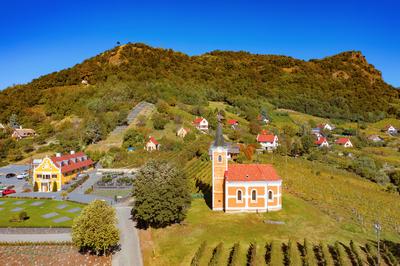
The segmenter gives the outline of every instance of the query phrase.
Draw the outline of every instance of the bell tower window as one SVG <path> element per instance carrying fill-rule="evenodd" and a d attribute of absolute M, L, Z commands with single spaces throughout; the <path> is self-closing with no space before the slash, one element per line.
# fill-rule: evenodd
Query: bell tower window
<path fill-rule="evenodd" d="M 222 163 L 220 162 L 222 162 L 222 156 L 220 155 L 218 155 L 218 162 Z"/>

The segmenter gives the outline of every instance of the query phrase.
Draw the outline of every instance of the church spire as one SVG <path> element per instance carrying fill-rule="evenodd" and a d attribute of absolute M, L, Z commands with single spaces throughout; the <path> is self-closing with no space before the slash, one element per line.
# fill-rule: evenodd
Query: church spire
<path fill-rule="evenodd" d="M 218 122 L 217 131 L 216 129 L 216 134 L 213 147 L 224 147 L 225 145 L 225 144 L 222 132 L 222 127 L 220 122 Z"/>

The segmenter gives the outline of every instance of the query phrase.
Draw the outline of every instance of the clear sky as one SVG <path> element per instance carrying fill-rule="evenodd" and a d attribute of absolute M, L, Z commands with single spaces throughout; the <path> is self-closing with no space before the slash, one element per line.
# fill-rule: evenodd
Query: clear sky
<path fill-rule="evenodd" d="M 215 49 L 226 50 L 245 50 L 254 53 L 287 55 L 302 59 L 320 58 L 348 50 L 360 50 L 372 64 L 382 71 L 385 81 L 400 88 L 400 0 L 360 1 L 344 0 L 326 1 L 287 1 L 275 0 L 253 1 L 217 1 L 200 0 L 168 1 L 104 1 L 22 0 L 16 1 L 6 0 L 0 2 L 0 90 L 12 84 L 25 83 L 36 77 L 71 66 L 114 46 L 118 42 L 141 42 L 157 47 L 170 48 L 192 55 L 198 55 Z"/>

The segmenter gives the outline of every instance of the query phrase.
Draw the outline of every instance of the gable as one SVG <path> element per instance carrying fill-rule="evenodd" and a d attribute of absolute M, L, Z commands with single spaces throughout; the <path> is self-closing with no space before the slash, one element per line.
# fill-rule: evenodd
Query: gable
<path fill-rule="evenodd" d="M 51 173 L 59 172 L 59 168 L 54 164 L 50 158 L 44 158 L 42 161 L 35 169 L 36 172 L 53 172 Z"/>

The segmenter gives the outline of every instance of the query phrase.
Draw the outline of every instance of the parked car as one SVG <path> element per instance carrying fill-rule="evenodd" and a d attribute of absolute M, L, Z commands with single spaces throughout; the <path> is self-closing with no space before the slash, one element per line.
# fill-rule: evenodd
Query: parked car
<path fill-rule="evenodd" d="M 11 178 L 16 176 L 16 174 L 14 173 L 8 173 L 7 175 L 6 173 L 6 178 Z"/>
<path fill-rule="evenodd" d="M 4 190 L 3 190 L 2 194 L 3 196 L 16 193 L 16 191 L 12 189 L 6 189 Z"/>
<path fill-rule="evenodd" d="M 29 174 L 25 172 L 21 174 L 19 174 L 17 175 L 17 179 L 24 179 L 30 176 L 29 175 Z"/>

